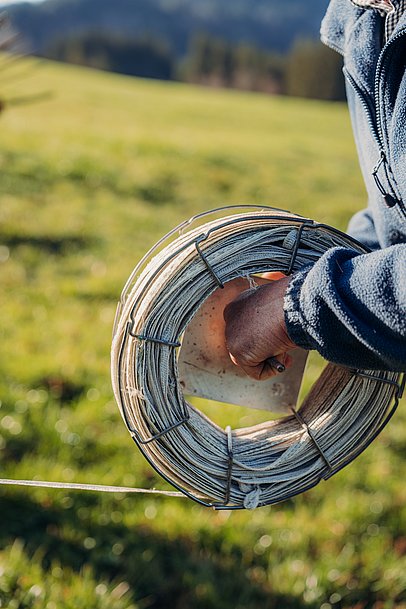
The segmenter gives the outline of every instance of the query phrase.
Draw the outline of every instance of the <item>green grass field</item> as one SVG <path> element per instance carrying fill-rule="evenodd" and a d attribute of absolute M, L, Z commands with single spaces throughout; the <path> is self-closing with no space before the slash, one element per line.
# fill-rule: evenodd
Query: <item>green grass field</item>
<path fill-rule="evenodd" d="M 280 206 L 344 229 L 351 214 L 364 205 L 365 196 L 359 172 L 346 107 L 339 105 L 143 81 L 70 67 L 33 63 L 21 87 L 27 92 L 51 91 L 45 101 L 6 110 L 1 119 L 0 244 L 1 313 L 0 438 L 2 477 L 28 478 L 165 488 L 139 454 L 124 426 L 113 399 L 109 375 L 109 349 L 116 302 L 129 273 L 146 250 L 175 224 L 197 212 L 221 205 L 251 203 Z M 404 404 L 378 439 L 354 464 L 313 490 L 281 505 L 249 512 L 214 512 L 182 499 L 9 488 L 0 489 L 0 606 L 12 609 L 257 609 L 383 609 L 406 608 L 406 488 L 404 482 L 406 443 Z M 220 413 L 214 404 L 210 411 L 226 425 L 229 415 L 243 426 L 251 414 L 241 409 Z M 321 364 L 314 360 L 308 378 L 317 376 Z"/>

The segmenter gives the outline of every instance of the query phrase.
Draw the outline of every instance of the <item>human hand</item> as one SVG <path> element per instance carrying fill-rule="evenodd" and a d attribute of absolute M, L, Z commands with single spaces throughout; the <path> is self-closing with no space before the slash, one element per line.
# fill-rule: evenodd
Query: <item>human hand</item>
<path fill-rule="evenodd" d="M 283 278 L 244 292 L 224 308 L 226 344 L 232 361 L 243 369 L 249 376 L 258 380 L 264 380 L 273 376 L 278 373 L 268 360 L 273 357 L 277 359 L 287 367 L 291 364 L 291 359 L 287 352 L 296 347 L 288 335 L 284 318 L 283 301 L 290 278 L 284 276 Z"/>

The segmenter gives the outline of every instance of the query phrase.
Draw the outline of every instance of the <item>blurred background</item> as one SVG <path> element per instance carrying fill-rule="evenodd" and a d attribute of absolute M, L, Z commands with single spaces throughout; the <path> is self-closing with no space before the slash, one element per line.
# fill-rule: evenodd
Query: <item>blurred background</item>
<path fill-rule="evenodd" d="M 345 230 L 350 216 L 365 205 L 365 192 L 359 172 L 344 95 L 340 57 L 317 42 L 318 31 L 327 1 L 304 1 L 192 0 L 46 0 L 42 2 L 1 4 L 3 11 L 0 26 L 0 335 L 0 454 L 3 477 L 167 488 L 138 453 L 120 418 L 110 385 L 110 340 L 116 304 L 127 277 L 143 254 L 174 225 L 198 212 L 228 204 L 265 204 L 285 208 Z M 369 449 L 342 472 L 312 490 L 281 505 L 248 512 L 215 512 L 180 499 L 0 487 L 0 606 L 15 609 L 136 609 L 305 609 L 405 609 L 406 605 L 406 493 L 404 482 L 406 442 L 404 401 L 392 421 Z M 201 401 L 195 403 L 220 424 L 235 427 L 254 424 L 264 415 L 248 409 Z M 313 356 L 306 374 L 306 388 L 310 388 L 324 364 Z"/>
<path fill-rule="evenodd" d="M 7 8 L 13 23 L 21 34 L 28 52 L 47 58 L 130 75 L 167 80 L 177 80 L 213 86 L 334 100 L 344 100 L 344 90 L 339 56 L 317 42 L 319 25 L 327 4 L 326 0 L 314 0 L 305 3 L 301 0 L 292 0 L 282 3 L 272 0 L 258 0 L 254 5 L 248 0 L 236 0 L 232 5 L 224 0 L 117 0 L 113 3 L 108 0 L 48 0 L 41 2 L 17 3 Z"/>

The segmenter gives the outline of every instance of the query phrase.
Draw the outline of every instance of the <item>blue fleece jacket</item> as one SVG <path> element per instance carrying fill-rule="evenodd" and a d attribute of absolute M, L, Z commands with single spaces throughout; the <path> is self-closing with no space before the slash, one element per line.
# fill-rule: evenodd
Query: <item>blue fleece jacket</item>
<path fill-rule="evenodd" d="M 373 251 L 362 255 L 346 248 L 334 248 L 323 255 L 312 267 L 301 270 L 292 280 L 285 301 L 285 317 L 289 334 L 294 342 L 305 349 L 316 349 L 328 360 L 345 366 L 406 372 L 406 78 L 405 68 L 406 52 L 406 13 L 401 19 L 387 43 L 382 47 L 384 21 L 376 11 L 358 8 L 347 0 L 332 0 L 322 24 L 321 37 L 323 42 L 343 55 L 348 101 L 360 163 L 368 194 L 368 208 L 354 215 L 347 232 Z"/>

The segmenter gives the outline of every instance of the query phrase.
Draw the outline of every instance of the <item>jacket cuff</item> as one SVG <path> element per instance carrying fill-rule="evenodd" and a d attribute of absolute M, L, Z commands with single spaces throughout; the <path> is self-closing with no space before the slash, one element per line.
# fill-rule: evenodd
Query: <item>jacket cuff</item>
<path fill-rule="evenodd" d="M 307 350 L 312 350 L 316 348 L 315 342 L 309 334 L 304 330 L 304 321 L 300 307 L 300 296 L 302 287 L 313 265 L 309 265 L 295 274 L 292 278 L 287 289 L 284 300 L 284 305 L 285 321 L 289 337 L 297 346 Z"/>

